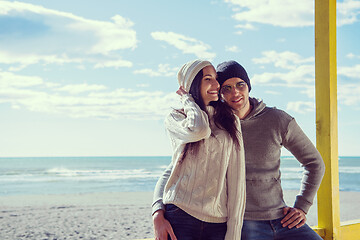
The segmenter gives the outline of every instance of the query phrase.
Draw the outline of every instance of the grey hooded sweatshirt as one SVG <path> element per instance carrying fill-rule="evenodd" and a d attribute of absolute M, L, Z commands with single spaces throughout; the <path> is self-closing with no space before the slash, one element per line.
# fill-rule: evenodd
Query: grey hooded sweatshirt
<path fill-rule="evenodd" d="M 306 214 L 313 202 L 314 197 L 318 189 L 325 171 L 325 166 L 321 156 L 315 147 L 296 122 L 294 118 L 289 115 L 284 111 L 274 108 L 267 107 L 263 102 L 250 97 L 250 103 L 254 108 L 247 117 L 241 121 L 245 153 L 246 173 L 246 187 L 247 191 L 245 217 L 246 220 L 270 220 L 283 217 L 283 209 L 286 205 L 283 199 L 283 193 L 281 185 L 280 161 L 281 149 L 283 145 L 302 165 L 304 169 L 300 191 L 295 200 L 294 207 L 302 209 Z"/>

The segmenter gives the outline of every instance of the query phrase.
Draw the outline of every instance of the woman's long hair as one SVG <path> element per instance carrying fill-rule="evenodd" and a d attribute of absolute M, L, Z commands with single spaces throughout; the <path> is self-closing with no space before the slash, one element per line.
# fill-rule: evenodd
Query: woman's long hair
<path fill-rule="evenodd" d="M 236 147 L 238 148 L 240 147 L 239 136 L 239 132 L 238 127 L 236 123 L 236 118 L 231 107 L 225 102 L 222 100 L 220 100 L 212 104 L 215 107 L 214 122 L 216 126 L 227 131 L 234 142 Z M 222 96 L 219 96 L 219 100 L 220 98 Z"/>
<path fill-rule="evenodd" d="M 207 114 L 206 107 L 206 106 L 201 96 L 201 84 L 203 76 L 203 70 L 200 70 L 195 77 L 191 85 L 189 92 L 189 94 L 191 94 L 194 99 L 195 103 L 199 106 L 201 110 L 205 111 Z M 180 157 L 179 161 L 180 165 L 186 157 L 188 153 L 194 155 L 198 152 L 200 144 L 203 140 L 199 140 L 201 141 L 187 143 L 185 146 L 183 151 Z M 179 109 L 181 110 L 176 110 L 179 112 L 185 115 L 184 109 Z"/>

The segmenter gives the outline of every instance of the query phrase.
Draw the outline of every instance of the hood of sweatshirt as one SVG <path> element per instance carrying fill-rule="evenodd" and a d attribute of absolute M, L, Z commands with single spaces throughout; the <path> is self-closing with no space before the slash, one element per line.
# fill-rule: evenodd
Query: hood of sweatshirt
<path fill-rule="evenodd" d="M 266 104 L 260 99 L 253 98 L 249 97 L 249 101 L 250 103 L 253 108 L 252 111 L 242 120 L 248 120 L 256 118 L 258 116 L 264 112 L 265 112 L 266 106 Z"/>

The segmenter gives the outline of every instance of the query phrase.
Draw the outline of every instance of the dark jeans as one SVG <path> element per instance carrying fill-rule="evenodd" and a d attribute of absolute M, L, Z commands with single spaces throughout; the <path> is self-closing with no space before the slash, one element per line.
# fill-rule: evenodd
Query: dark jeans
<path fill-rule="evenodd" d="M 242 235 L 241 239 L 244 240 L 322 240 L 322 238 L 306 224 L 299 228 L 293 227 L 295 228 L 290 229 L 287 227 L 282 227 L 282 224 L 280 222 L 282 218 L 273 220 L 265 221 L 258 221 L 244 220 L 242 231 Z"/>
<path fill-rule="evenodd" d="M 165 213 L 165 217 L 170 223 L 173 229 L 174 233 L 178 240 L 223 240 L 225 237 L 227 226 L 226 222 L 224 223 L 210 223 L 199 220 L 193 217 L 182 210 L 175 205 L 171 204 L 167 204 L 165 207 L 166 209 Z M 167 239 L 171 239 L 170 237 Z"/>

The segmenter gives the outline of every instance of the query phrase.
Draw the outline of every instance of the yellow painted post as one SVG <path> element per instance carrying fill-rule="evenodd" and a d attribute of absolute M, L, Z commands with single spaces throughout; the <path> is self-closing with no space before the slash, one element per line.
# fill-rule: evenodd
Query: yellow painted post
<path fill-rule="evenodd" d="M 341 223 L 341 239 L 347 240 L 348 239 L 355 240 L 359 240 L 360 238 L 360 219 L 356 220 L 353 220 Z"/>
<path fill-rule="evenodd" d="M 315 67 L 316 79 L 315 83 L 316 103 L 316 121 L 317 147 L 323 157 L 326 167 L 326 171 L 321 185 L 317 195 L 318 201 L 318 228 L 325 228 L 325 239 L 340 239 L 339 179 L 338 170 L 338 137 L 337 114 L 337 81 L 336 58 L 336 0 L 315 0 Z"/>

